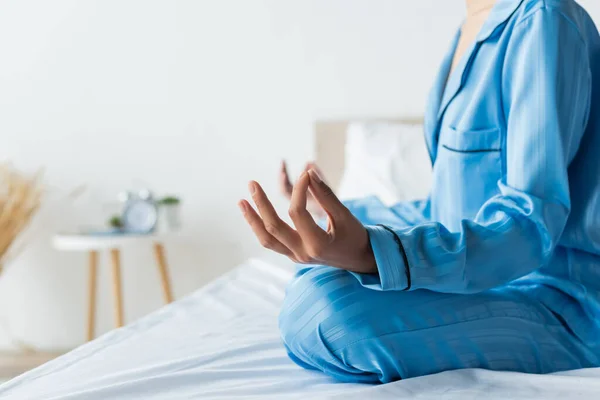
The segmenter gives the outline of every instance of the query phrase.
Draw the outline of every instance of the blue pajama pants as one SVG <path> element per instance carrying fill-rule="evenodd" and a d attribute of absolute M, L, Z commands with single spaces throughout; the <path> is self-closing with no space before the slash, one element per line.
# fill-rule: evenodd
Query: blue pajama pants
<path fill-rule="evenodd" d="M 509 287 L 469 295 L 447 294 L 421 290 L 407 292 L 370 290 L 361 285 L 355 276 L 346 271 L 324 266 L 299 269 L 288 289 L 279 320 L 282 338 L 290 356 L 296 363 L 306 368 L 320 370 L 342 381 L 355 382 L 383 383 L 455 369 L 478 368 L 536 373 L 546 373 L 594 366 L 599 360 L 570 330 L 559 315 L 546 308 L 542 303 L 525 292 Z"/>

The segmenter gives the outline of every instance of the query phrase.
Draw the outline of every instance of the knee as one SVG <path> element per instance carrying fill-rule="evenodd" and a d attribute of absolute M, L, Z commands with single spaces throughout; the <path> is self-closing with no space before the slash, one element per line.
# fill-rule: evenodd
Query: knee
<path fill-rule="evenodd" d="M 301 271 L 288 286 L 279 317 L 279 326 L 282 338 L 291 351 L 303 349 L 314 343 L 315 338 L 325 321 L 332 312 L 331 307 L 334 301 L 332 297 L 339 286 L 340 278 L 347 274 L 345 271 L 327 267 L 317 267 Z"/>
<path fill-rule="evenodd" d="M 296 277 L 288 288 L 279 319 L 279 326 L 282 339 L 293 361 L 306 368 L 318 369 L 340 380 L 358 382 L 376 382 L 377 378 L 354 365 L 352 359 L 345 359 L 339 356 L 337 351 L 351 340 L 357 327 L 353 325 L 352 304 L 354 295 L 360 286 L 356 279 L 346 271 L 327 267 L 317 267 Z"/>

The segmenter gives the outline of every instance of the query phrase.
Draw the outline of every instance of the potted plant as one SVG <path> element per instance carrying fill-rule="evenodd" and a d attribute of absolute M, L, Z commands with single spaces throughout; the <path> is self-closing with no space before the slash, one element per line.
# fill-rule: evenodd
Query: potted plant
<path fill-rule="evenodd" d="M 159 209 L 159 219 L 158 226 L 159 230 L 165 232 L 178 230 L 181 226 L 180 213 L 180 207 L 181 201 L 178 197 L 172 196 L 166 196 L 156 201 Z"/>
<path fill-rule="evenodd" d="M 108 221 L 109 226 L 117 231 L 119 231 L 123 230 L 124 224 L 121 216 L 119 215 L 113 215 Z"/>

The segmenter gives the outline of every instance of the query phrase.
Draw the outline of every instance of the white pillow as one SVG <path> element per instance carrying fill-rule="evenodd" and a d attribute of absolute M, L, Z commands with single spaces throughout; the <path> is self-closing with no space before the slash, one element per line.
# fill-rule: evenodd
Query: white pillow
<path fill-rule="evenodd" d="M 354 122 L 348 126 L 345 153 L 345 168 L 338 192 L 339 197 L 344 200 L 376 195 L 385 204 L 390 206 L 400 201 L 424 198 L 428 195 L 431 185 L 431 164 L 424 140 L 423 126 L 419 124 L 406 124 L 387 122 Z"/>

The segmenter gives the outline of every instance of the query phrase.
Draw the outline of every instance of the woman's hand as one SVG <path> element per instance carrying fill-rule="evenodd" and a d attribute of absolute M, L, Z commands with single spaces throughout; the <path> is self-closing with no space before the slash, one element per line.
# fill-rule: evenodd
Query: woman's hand
<path fill-rule="evenodd" d="M 322 264 L 362 273 L 373 273 L 377 271 L 374 257 L 366 229 L 337 198 L 330 188 L 325 184 L 315 170 L 311 169 L 301 175 L 292 190 L 289 214 L 296 228 L 292 228 L 279 217 L 260 185 L 253 181 L 248 185 L 252 198 L 258 209 L 258 214 L 246 200 L 239 201 L 239 206 L 247 221 L 263 247 L 284 255 L 296 262 L 304 264 Z M 328 227 L 327 231 L 320 228 L 307 210 L 307 199 L 309 191 L 327 214 L 328 220 Z"/>
<path fill-rule="evenodd" d="M 289 200 L 291 200 L 293 188 L 293 186 L 288 173 L 286 162 L 282 160 L 279 176 L 279 182 L 280 192 Z M 324 211 L 310 193 L 307 194 L 307 210 L 313 215 L 318 218 L 322 218 L 326 216 Z M 302 172 L 307 172 L 311 169 L 313 169 L 322 177 L 323 175 L 314 162 L 308 162 Z"/>

